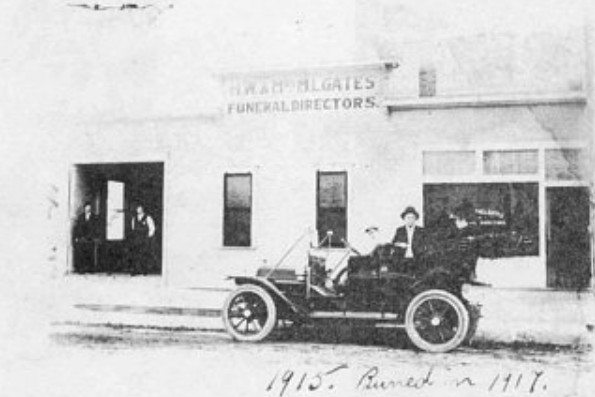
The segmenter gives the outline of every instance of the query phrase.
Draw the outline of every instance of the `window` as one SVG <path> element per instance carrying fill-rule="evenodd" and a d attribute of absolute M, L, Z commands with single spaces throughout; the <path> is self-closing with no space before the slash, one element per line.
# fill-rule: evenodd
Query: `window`
<path fill-rule="evenodd" d="M 537 174 L 539 165 L 538 162 L 538 150 L 511 150 L 509 151 L 485 151 L 483 159 L 484 161 L 484 170 L 485 174 L 492 175 L 529 174 Z"/>
<path fill-rule="evenodd" d="M 448 218 L 455 207 L 465 202 L 471 203 L 474 210 L 472 222 L 481 238 L 481 256 L 492 257 L 527 256 L 539 254 L 539 236 L 538 183 L 469 183 L 467 184 L 428 184 L 424 186 L 424 210 L 425 224 L 429 232 L 440 230 L 451 226 L 453 221 Z"/>
<path fill-rule="evenodd" d="M 124 204 L 124 183 L 116 181 L 107 181 L 107 208 L 106 237 L 107 240 L 122 240 L 124 237 L 125 217 Z"/>
<path fill-rule="evenodd" d="M 588 153 L 586 150 L 576 149 L 554 149 L 545 151 L 546 177 L 549 180 L 588 180 Z"/>
<path fill-rule="evenodd" d="M 474 173 L 476 161 L 474 151 L 427 151 L 423 153 L 423 169 L 424 175 L 469 175 Z"/>
<path fill-rule="evenodd" d="M 321 242 L 327 238 L 327 233 L 332 231 L 325 243 L 333 247 L 344 247 L 342 240 L 347 238 L 347 172 L 318 172 L 317 179 L 317 226 L 319 241 Z"/>
<path fill-rule="evenodd" d="M 247 247 L 251 246 L 251 229 L 252 207 L 252 175 L 248 173 L 246 174 L 225 174 L 224 179 L 224 226 L 223 230 L 224 238 L 224 246 L 233 247 Z"/>

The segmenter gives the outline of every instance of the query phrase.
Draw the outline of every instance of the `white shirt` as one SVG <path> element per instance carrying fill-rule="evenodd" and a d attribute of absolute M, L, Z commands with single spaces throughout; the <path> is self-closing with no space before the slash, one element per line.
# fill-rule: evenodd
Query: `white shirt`
<path fill-rule="evenodd" d="M 155 224 L 151 216 L 147 215 L 146 214 L 146 218 L 148 230 L 148 237 L 152 237 L 155 233 Z M 136 215 L 137 222 L 138 221 L 140 221 L 144 215 L 145 214 L 141 215 Z M 135 223 L 133 220 L 132 224 L 132 228 L 134 231 L 135 227 Z"/>
<path fill-rule="evenodd" d="M 414 256 L 412 249 L 412 245 L 413 237 L 415 226 L 409 227 L 406 226 L 407 236 L 407 247 L 405 255 L 405 258 L 413 258 Z"/>

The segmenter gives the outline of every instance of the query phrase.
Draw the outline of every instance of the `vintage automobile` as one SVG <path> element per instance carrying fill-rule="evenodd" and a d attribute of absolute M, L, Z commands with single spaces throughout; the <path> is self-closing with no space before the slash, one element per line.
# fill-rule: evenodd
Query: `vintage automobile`
<path fill-rule="evenodd" d="M 404 329 L 409 339 L 415 347 L 428 352 L 445 352 L 455 349 L 472 337 L 479 317 L 479 309 L 465 299 L 464 293 L 470 280 L 451 263 L 442 263 L 443 255 L 433 255 L 433 259 L 414 269 L 407 269 L 395 263 L 392 244 L 380 246 L 370 255 L 361 255 L 348 242 L 343 240 L 350 253 L 343 258 L 347 260 L 347 266 L 338 273 L 326 268 L 325 256 L 320 254 L 320 246 L 310 250 L 304 272 L 299 275 L 295 270 L 281 268 L 282 258 L 276 266 L 269 268 L 260 268 L 255 276 L 231 276 L 238 288 L 230 293 L 224 304 L 222 313 L 225 329 L 236 341 L 255 342 L 265 340 L 281 323 L 302 326 L 326 320 L 346 320 L 355 326 L 371 326 L 381 328 Z"/>

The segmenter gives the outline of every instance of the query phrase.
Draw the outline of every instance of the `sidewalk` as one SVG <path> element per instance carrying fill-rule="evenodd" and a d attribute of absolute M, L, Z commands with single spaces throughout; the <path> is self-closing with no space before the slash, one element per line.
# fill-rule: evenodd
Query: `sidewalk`
<path fill-rule="evenodd" d="M 59 304 L 53 324 L 106 324 L 132 326 L 176 328 L 215 331 L 223 331 L 220 311 L 230 290 L 199 288 L 179 288 L 163 286 L 160 277 L 144 276 L 139 277 L 93 275 L 89 276 L 68 276 L 58 282 Z M 591 292 L 580 292 L 540 290 L 500 289 L 486 287 L 473 287 L 468 297 L 482 305 L 482 314 L 474 341 L 484 344 L 538 344 L 572 346 L 593 346 L 595 334 L 593 330 L 595 323 L 595 295 Z"/>
<path fill-rule="evenodd" d="M 202 289 L 179 288 L 164 286 L 159 276 L 140 276 L 132 277 L 125 275 L 110 276 L 104 275 L 70 275 L 57 282 L 57 308 L 53 323 L 60 324 L 70 323 L 93 324 L 106 324 L 149 327 L 186 328 L 205 330 L 223 330 L 220 310 L 229 291 L 222 289 Z"/>

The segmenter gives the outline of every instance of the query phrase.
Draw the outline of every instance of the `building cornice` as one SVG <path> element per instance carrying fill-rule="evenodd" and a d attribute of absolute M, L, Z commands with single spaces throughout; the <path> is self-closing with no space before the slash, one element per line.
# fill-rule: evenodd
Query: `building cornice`
<path fill-rule="evenodd" d="M 546 105 L 554 105 L 573 104 L 584 105 L 587 101 L 587 96 L 585 92 L 581 91 L 575 92 L 551 93 L 540 93 L 536 94 L 520 93 L 485 95 L 474 95 L 419 98 L 387 98 L 382 101 L 381 105 L 387 108 L 389 112 L 404 111 L 460 108 L 501 107 Z"/>
<path fill-rule="evenodd" d="M 313 73 L 330 72 L 342 72 L 372 70 L 377 70 L 389 72 L 399 67 L 398 61 L 393 60 L 377 60 L 368 62 L 352 63 L 330 64 L 294 65 L 284 65 L 270 66 L 266 68 L 259 68 L 227 69 L 223 68 L 212 76 L 221 79 L 226 78 L 261 77 L 270 77 L 271 75 L 288 74 Z"/>

